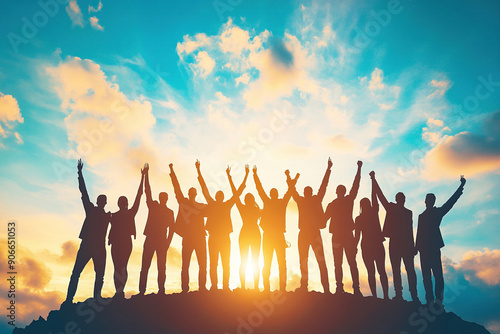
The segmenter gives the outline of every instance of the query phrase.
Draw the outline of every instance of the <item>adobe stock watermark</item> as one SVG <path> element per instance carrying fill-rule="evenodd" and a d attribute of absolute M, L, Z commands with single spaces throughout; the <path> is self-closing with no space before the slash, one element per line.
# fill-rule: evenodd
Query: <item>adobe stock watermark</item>
<path fill-rule="evenodd" d="M 39 31 L 49 23 L 50 18 L 54 18 L 60 11 L 62 6 L 66 5 L 70 0 L 39 0 L 37 3 L 40 9 L 38 10 L 30 17 L 24 16 L 20 19 L 22 24 L 19 33 L 13 32 L 12 31 L 7 34 L 7 37 L 16 55 L 19 54 L 19 47 L 24 44 L 27 44 L 38 35 Z"/>
<path fill-rule="evenodd" d="M 371 10 L 369 14 L 373 17 L 362 28 L 356 27 L 354 28 L 356 35 L 353 40 L 354 44 L 354 48 L 350 52 L 359 53 L 369 45 L 375 37 L 381 33 L 382 29 L 387 27 L 391 23 L 393 16 L 400 14 L 404 9 L 404 8 L 400 0 L 389 0 L 387 3 L 386 9 L 382 9 L 378 11 Z"/>
<path fill-rule="evenodd" d="M 435 322 L 439 317 L 445 313 L 445 310 L 443 304 L 438 302 L 434 302 L 427 305 L 421 305 L 418 309 L 418 311 L 413 312 L 408 319 L 408 323 L 412 328 L 412 333 L 424 333 L 431 323 Z M 454 303 L 457 299 L 468 286 L 460 284 L 456 278 L 454 282 L 446 282 L 444 291 L 445 301 L 448 305 Z M 398 334 L 410 334 L 410 332 L 402 331 Z"/>
<path fill-rule="evenodd" d="M 234 333 L 239 334 L 251 334 L 255 332 L 255 329 L 263 325 L 264 321 L 268 318 L 272 316 L 276 309 L 276 306 L 283 304 L 285 302 L 286 298 L 283 291 L 277 291 L 270 294 L 269 298 L 261 301 L 254 300 L 253 305 L 255 306 L 255 310 L 251 312 L 244 318 L 241 315 L 236 318 L 238 325 Z M 229 334 L 231 333 L 226 331 L 224 334 Z"/>
<path fill-rule="evenodd" d="M 244 0 L 213 0 L 212 4 L 221 22 L 225 21 L 225 20 L 227 16 L 225 13 L 229 12 L 233 12 L 236 7 L 240 5 L 243 1 Z"/>
<path fill-rule="evenodd" d="M 452 109 L 451 115 L 457 117 L 462 120 L 467 118 L 473 113 L 479 109 L 481 102 L 486 100 L 490 98 L 500 86 L 500 81 L 493 81 L 493 74 L 490 73 L 486 78 L 482 75 L 477 77 L 478 84 L 476 86 L 473 94 L 466 96 L 463 100 L 461 105 L 454 105 Z"/>
<path fill-rule="evenodd" d="M 98 126 L 88 129 L 83 129 L 81 133 L 84 139 L 77 145 L 76 152 L 68 151 L 65 157 L 65 164 L 55 161 L 52 164 L 52 168 L 61 183 L 64 179 L 65 175 L 74 173 L 74 161 L 80 158 L 84 158 L 88 156 L 100 145 L 105 141 L 106 137 L 111 135 L 116 129 L 115 122 L 110 118 L 104 118 L 99 120 Z M 111 107 L 111 111 L 118 119 L 122 120 L 129 116 L 132 108 L 128 103 L 117 99 L 113 103 Z"/>
<path fill-rule="evenodd" d="M 228 165 L 231 166 L 232 174 L 233 178 L 238 177 L 244 174 L 244 166 L 247 164 L 251 165 L 255 161 L 259 154 L 271 145 L 279 134 L 283 132 L 296 116 L 293 112 L 286 110 L 280 110 L 274 109 L 266 124 L 259 129 L 254 135 L 250 135 L 238 143 L 236 150 L 237 158 L 233 160 L 229 161 Z M 212 172 L 209 176 L 210 178 L 207 186 L 211 192 L 216 191 L 227 184 L 227 177 L 225 171 L 221 171 L 217 172 Z"/>

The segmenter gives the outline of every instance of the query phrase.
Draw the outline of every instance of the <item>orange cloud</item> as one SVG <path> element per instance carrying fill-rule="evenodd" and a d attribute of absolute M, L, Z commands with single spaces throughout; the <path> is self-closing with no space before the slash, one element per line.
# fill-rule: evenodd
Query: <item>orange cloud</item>
<path fill-rule="evenodd" d="M 492 172 L 500 169 L 500 127 L 500 111 L 496 111 L 486 120 L 483 128 L 483 132 L 478 134 L 467 132 L 462 132 L 452 136 L 445 136 L 440 140 L 436 146 L 427 153 L 424 159 L 424 167 L 422 174 L 426 179 L 435 180 L 446 178 L 456 178 L 457 175 L 462 174 L 471 176 L 483 173 Z"/>
<path fill-rule="evenodd" d="M 484 248 L 484 251 L 470 251 L 465 254 L 460 264 L 461 269 L 465 271 L 466 273 L 479 279 L 490 285 L 500 285 L 500 250 L 495 249 L 491 251 L 487 248 Z"/>

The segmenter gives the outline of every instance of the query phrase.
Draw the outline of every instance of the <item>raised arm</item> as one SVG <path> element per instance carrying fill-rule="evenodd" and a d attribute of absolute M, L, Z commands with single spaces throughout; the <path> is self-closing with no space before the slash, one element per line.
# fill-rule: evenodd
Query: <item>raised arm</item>
<path fill-rule="evenodd" d="M 147 162 L 144 167 L 145 171 L 145 188 L 146 202 L 148 206 L 149 208 L 149 206 L 152 201 L 151 189 L 149 181 L 149 165 Z"/>
<path fill-rule="evenodd" d="M 289 170 L 287 170 L 285 171 L 286 177 L 286 181 L 289 187 L 290 188 L 288 188 L 291 193 L 291 195 L 296 203 L 298 203 L 302 198 L 298 193 L 296 189 L 295 184 L 292 183 L 295 182 L 291 179 Z M 292 186 L 290 185 L 293 184 Z M 285 195 L 286 197 L 286 194 Z"/>
<path fill-rule="evenodd" d="M 375 177 L 375 172 L 373 171 L 372 170 L 369 174 L 371 178 L 372 183 L 372 187 L 371 196 L 372 206 L 373 210 L 377 213 L 379 212 L 379 204 L 378 204 L 376 188 L 377 187 Z"/>
<path fill-rule="evenodd" d="M 195 163 L 195 168 L 196 166 L 198 176 L 198 180 L 200 184 L 202 191 L 203 194 L 207 202 L 207 203 L 214 202 L 214 201 L 209 192 L 200 170 L 200 163 L 198 159 Z"/>
<path fill-rule="evenodd" d="M 298 193 L 296 191 L 295 186 L 300 175 L 301 174 L 297 173 L 294 179 L 291 179 L 289 174 L 289 170 L 286 170 L 285 173 L 287 175 L 287 179 L 288 189 L 283 198 L 283 199 L 287 205 L 294 192 L 298 197 Z"/>
<path fill-rule="evenodd" d="M 372 187 L 374 187 L 376 195 L 378 196 L 378 198 L 384 207 L 387 212 L 389 206 L 389 202 L 387 200 L 378 184 L 378 183 L 375 177 L 375 173 L 373 171 L 372 182 Z"/>
<path fill-rule="evenodd" d="M 358 161 L 357 164 L 357 172 L 355 176 L 354 181 L 348 196 L 351 197 L 352 197 L 353 201 L 356 198 L 359 188 L 361 176 L 361 173 L 362 161 Z"/>
<path fill-rule="evenodd" d="M 136 215 L 139 208 L 140 203 L 140 199 L 143 193 L 143 188 L 144 180 L 146 172 L 146 164 L 145 164 L 143 169 L 141 169 L 141 179 L 140 183 L 136 196 L 134 203 L 131 209 L 131 211 L 134 217 Z"/>
<path fill-rule="evenodd" d="M 333 165 L 333 161 L 332 163 L 331 158 L 329 158 L 328 161 L 327 169 L 318 192 L 318 198 L 322 201 L 326 193 L 326 191 L 329 180 L 331 173 L 331 168 Z"/>
<path fill-rule="evenodd" d="M 183 194 L 179 183 L 173 168 L 173 164 L 171 163 L 169 164 L 170 172 L 170 176 L 172 184 L 173 184 L 174 190 L 175 195 L 178 202 L 179 203 L 185 198 Z"/>
<path fill-rule="evenodd" d="M 263 188 L 260 180 L 257 174 L 257 168 L 255 165 L 253 168 L 253 176 L 257 191 L 263 202 L 269 201 L 269 198 L 265 192 Z"/>
<path fill-rule="evenodd" d="M 462 175 L 460 180 L 461 184 L 455 192 L 441 208 L 443 216 L 449 212 L 453 206 L 457 201 L 462 194 L 466 180 Z"/>
<path fill-rule="evenodd" d="M 79 159 L 77 164 L 78 176 L 79 188 L 80 192 L 81 192 L 83 205 L 85 209 L 86 210 L 93 205 L 90 200 L 85 183 L 83 176 L 82 170 L 83 168 L 83 163 L 81 159 Z"/>
<path fill-rule="evenodd" d="M 246 180 L 248 175 L 248 164 L 246 167 L 246 174 L 242 183 L 238 189 L 237 190 L 230 174 L 230 167 L 228 166 L 226 170 L 226 172 L 231 188 L 233 196 L 231 198 L 228 202 L 235 201 L 239 209 L 242 204 L 240 198 L 240 196 L 242 192 L 245 187 Z"/>

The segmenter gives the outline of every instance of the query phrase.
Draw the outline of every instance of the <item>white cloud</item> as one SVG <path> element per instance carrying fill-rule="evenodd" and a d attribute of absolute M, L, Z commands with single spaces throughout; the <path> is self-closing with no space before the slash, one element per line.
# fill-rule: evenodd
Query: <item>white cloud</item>
<path fill-rule="evenodd" d="M 192 40 L 187 34 L 183 38 L 183 42 L 177 43 L 176 51 L 182 61 L 184 54 L 189 54 L 193 52 L 199 48 L 204 46 L 210 43 L 210 40 L 205 33 L 197 33 Z"/>
<path fill-rule="evenodd" d="M 0 92 L 0 137 L 6 138 L 11 135 L 11 130 L 19 123 L 23 123 L 24 119 L 21 114 L 19 106 L 17 100 L 11 95 L 5 95 Z M 0 140 L 0 148 L 5 148 L 5 146 Z M 17 139 L 17 131 L 14 135 Z M 17 140 L 21 145 L 22 139 L 20 143 L 18 138 Z"/>
<path fill-rule="evenodd" d="M 69 142 L 74 143 L 71 156 L 82 157 L 91 166 L 102 165 L 107 170 L 112 172 L 106 176 L 118 179 L 146 161 L 155 162 L 154 146 L 152 145 L 151 130 L 156 121 L 152 114 L 152 107 L 149 101 L 129 99 L 120 89 L 117 84 L 110 82 L 100 66 L 91 60 L 84 60 L 77 57 L 69 57 L 54 66 L 45 69 L 54 82 L 54 87 L 61 101 L 61 106 L 68 114 L 65 120 Z"/>
<path fill-rule="evenodd" d="M 375 68 L 371 75 L 371 79 L 369 83 L 369 87 L 368 88 L 373 91 L 378 90 L 380 90 L 384 88 L 383 79 L 383 72 L 381 69 Z"/>
<path fill-rule="evenodd" d="M 249 74 L 248 73 L 244 73 L 244 74 L 237 78 L 236 78 L 235 82 L 237 87 L 240 83 L 247 85 L 248 85 L 250 78 Z"/>
<path fill-rule="evenodd" d="M 206 51 L 200 51 L 195 57 L 197 63 L 192 66 L 196 69 L 195 70 L 201 77 L 205 77 L 210 74 L 215 66 L 215 62 L 209 55 Z"/>
<path fill-rule="evenodd" d="M 89 13 L 93 12 L 96 13 L 94 12 L 99 12 L 102 8 L 103 6 L 101 1 L 100 0 L 97 8 L 95 8 L 89 5 L 88 7 L 88 11 Z"/>
<path fill-rule="evenodd" d="M 430 99 L 441 97 L 445 94 L 445 93 L 451 86 L 451 82 L 447 78 L 443 78 L 445 79 L 439 81 L 433 79 L 428 85 L 436 89 L 433 92 L 429 94 L 427 98 Z"/>
<path fill-rule="evenodd" d="M 99 21 L 97 17 L 93 16 L 94 17 L 90 17 L 89 20 L 91 24 L 91 27 L 96 30 L 104 31 L 104 27 L 102 27 L 99 23 Z"/>
<path fill-rule="evenodd" d="M 84 26 L 83 15 L 78 4 L 76 0 L 71 0 L 66 8 L 66 12 L 67 12 L 73 24 L 73 26 L 77 25 L 82 27 Z"/>

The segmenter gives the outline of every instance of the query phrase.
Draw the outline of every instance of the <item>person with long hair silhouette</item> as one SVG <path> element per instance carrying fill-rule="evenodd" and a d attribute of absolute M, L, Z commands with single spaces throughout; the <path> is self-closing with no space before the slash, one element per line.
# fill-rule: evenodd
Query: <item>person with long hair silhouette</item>
<path fill-rule="evenodd" d="M 275 252 L 277 258 L 279 269 L 279 282 L 280 290 L 284 292 L 286 289 L 287 274 L 286 269 L 286 252 L 287 244 L 284 234 L 286 231 L 286 209 L 292 195 L 291 187 L 295 187 L 299 174 L 289 182 L 287 191 L 281 200 L 278 196 L 278 190 L 275 188 L 271 188 L 269 196 L 266 193 L 257 174 L 257 167 L 254 165 L 253 172 L 254 180 L 258 193 L 264 204 L 260 226 L 263 230 L 262 247 L 264 262 L 262 273 L 264 289 L 265 293 L 270 291 L 270 276 L 272 260 Z"/>
<path fill-rule="evenodd" d="M 195 166 L 197 170 L 199 182 L 204 196 L 207 202 L 207 216 L 206 229 L 209 233 L 208 246 L 209 249 L 211 290 L 217 290 L 218 280 L 217 269 L 220 255 L 223 271 L 223 290 L 229 291 L 230 265 L 230 251 L 231 247 L 230 234 L 233 230 L 230 212 L 240 193 L 236 193 L 228 200 L 224 202 L 224 193 L 219 190 L 215 196 L 215 201 L 211 196 L 201 173 L 200 167 L 200 163 L 197 159 Z"/>
<path fill-rule="evenodd" d="M 343 272 L 342 267 L 344 251 L 350 268 L 353 285 L 353 289 L 354 295 L 362 296 L 359 285 L 359 274 L 356 261 L 357 247 L 353 233 L 354 228 L 353 213 L 353 205 L 358 192 L 360 182 L 362 162 L 358 160 L 357 165 L 357 172 L 352 186 L 350 192 L 346 196 L 346 187 L 343 185 L 339 185 L 336 190 L 337 198 L 328 204 L 325 214 L 326 221 L 330 220 L 330 226 L 329 230 L 332 235 L 332 242 L 334 261 L 336 284 L 336 293 L 340 294 L 344 293 L 343 282 Z"/>
<path fill-rule="evenodd" d="M 304 188 L 304 196 L 300 196 L 294 187 L 292 188 L 292 196 L 297 204 L 299 213 L 299 219 L 298 223 L 299 227 L 298 244 L 301 279 L 299 291 L 308 291 L 308 266 L 309 248 L 312 248 L 319 266 L 322 285 L 325 293 L 330 293 L 328 273 L 324 253 L 323 243 L 320 230 L 326 227 L 326 222 L 323 218 L 324 214 L 322 203 L 328 184 L 333 164 L 329 157 L 326 171 L 319 189 L 317 195 L 313 195 L 313 191 L 312 187 L 308 186 Z M 287 182 L 292 181 L 287 171 Z"/>
<path fill-rule="evenodd" d="M 377 297 L 375 271 L 375 266 L 377 267 L 383 292 L 383 298 L 388 300 L 388 280 L 385 268 L 385 249 L 383 243 L 385 239 L 382 233 L 379 218 L 379 206 L 377 198 L 375 180 L 375 172 L 371 171 L 369 175 L 372 181 L 371 204 L 369 199 L 365 197 L 360 202 L 360 214 L 355 220 L 355 242 L 357 246 L 361 237 L 361 243 L 362 257 L 367 270 L 369 286 L 373 297 Z"/>
<path fill-rule="evenodd" d="M 416 242 L 416 251 L 420 253 L 421 268 L 426 296 L 426 302 L 429 304 L 434 302 L 434 296 L 431 275 L 431 271 L 434 276 L 435 282 L 435 292 L 436 302 L 442 304 L 444 291 L 444 285 L 443 272 L 441 258 L 441 248 L 444 247 L 444 242 L 441 234 L 440 227 L 443 218 L 452 208 L 462 194 L 466 180 L 462 175 L 459 187 L 443 206 L 439 207 L 435 207 L 436 196 L 432 193 L 427 194 L 425 200 L 426 210 L 419 215 Z"/>
<path fill-rule="evenodd" d="M 183 292 L 189 292 L 189 267 L 193 251 L 195 252 L 199 268 L 198 280 L 199 286 L 199 291 L 206 291 L 207 265 L 207 249 L 205 223 L 206 209 L 207 205 L 196 201 L 197 192 L 196 188 L 192 187 L 188 190 L 188 198 L 184 196 L 173 168 L 173 164 L 169 164 L 171 180 L 174 188 L 175 195 L 179 205 L 178 213 L 175 225 L 175 232 L 179 234 L 182 238 L 182 255 L 181 278 L 181 286 Z"/>
<path fill-rule="evenodd" d="M 96 206 L 91 202 L 88 193 L 85 183 L 82 171 L 83 167 L 83 163 L 80 158 L 77 165 L 79 188 L 82 196 L 81 197 L 86 216 L 79 236 L 81 243 L 77 253 L 75 262 L 68 288 L 66 300 L 63 304 L 71 304 L 75 295 L 81 273 L 89 261 L 92 259 L 95 273 L 95 279 L 93 297 L 97 299 L 101 297 L 101 293 L 104 281 L 104 277 L 106 260 L 106 237 L 108 225 L 111 217 L 110 212 L 106 212 L 104 208 L 107 203 L 107 196 L 102 194 L 97 197 Z"/>
<path fill-rule="evenodd" d="M 374 174 L 373 176 L 373 184 L 376 188 L 377 196 L 384 207 L 386 211 L 386 216 L 383 229 L 383 236 L 389 238 L 389 254 L 393 275 L 395 294 L 394 300 L 403 300 L 402 294 L 401 261 L 403 261 L 406 269 L 410 293 L 413 302 L 419 302 L 417 294 L 417 283 L 414 265 L 415 248 L 414 244 L 412 212 L 404 206 L 406 197 L 402 192 L 398 192 L 395 197 L 396 203 L 388 202 L 377 182 Z"/>
<path fill-rule="evenodd" d="M 114 282 L 116 291 L 115 298 L 124 298 L 124 290 L 128 277 L 127 265 L 132 251 L 132 236 L 136 239 L 136 234 L 135 217 L 138 211 L 143 190 L 144 178 L 147 170 L 145 165 L 141 172 L 141 181 L 133 205 L 129 210 L 127 197 L 123 196 L 119 197 L 118 202 L 119 210 L 112 214 L 110 222 L 111 226 L 108 238 L 108 245 L 111 245 L 111 254 L 114 266 Z"/>
<path fill-rule="evenodd" d="M 149 181 L 149 166 L 147 163 L 144 168 L 145 170 L 145 186 L 146 202 L 149 210 L 145 228 L 144 235 L 146 236 L 143 249 L 139 286 L 139 295 L 144 295 L 146 289 L 148 272 L 151 265 L 153 255 L 156 253 L 157 266 L 158 270 L 158 294 L 161 295 L 165 294 L 166 266 L 166 260 L 167 252 L 172 240 L 174 232 L 174 214 L 172 210 L 167 207 L 168 195 L 166 192 L 160 192 L 159 197 L 159 202 L 152 199 L 151 189 Z"/>
<path fill-rule="evenodd" d="M 254 196 L 250 193 L 245 194 L 245 203 L 243 204 L 238 196 L 236 199 L 236 205 L 242 219 L 243 225 L 240 231 L 239 238 L 239 245 L 241 261 L 239 272 L 240 276 L 241 289 L 246 289 L 246 269 L 248 261 L 249 249 L 250 251 L 254 280 L 254 289 L 257 290 L 259 285 L 260 273 L 258 260 L 260 255 L 261 245 L 261 233 L 258 224 L 262 211 L 256 202 Z M 233 194 L 241 194 L 243 189 L 244 189 L 249 172 L 249 166 L 245 165 L 245 176 L 239 188 L 236 188 L 230 174 L 230 167 L 226 170 Z"/>

